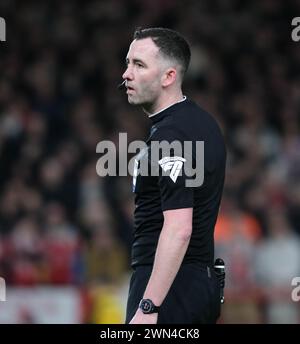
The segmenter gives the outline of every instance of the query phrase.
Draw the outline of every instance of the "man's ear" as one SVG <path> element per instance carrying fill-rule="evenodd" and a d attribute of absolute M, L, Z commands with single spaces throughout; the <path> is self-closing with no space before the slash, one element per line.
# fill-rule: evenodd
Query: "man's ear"
<path fill-rule="evenodd" d="M 176 81 L 177 75 L 177 70 L 174 68 L 168 68 L 165 72 L 162 77 L 162 86 L 165 87 L 166 87 L 172 84 Z"/>

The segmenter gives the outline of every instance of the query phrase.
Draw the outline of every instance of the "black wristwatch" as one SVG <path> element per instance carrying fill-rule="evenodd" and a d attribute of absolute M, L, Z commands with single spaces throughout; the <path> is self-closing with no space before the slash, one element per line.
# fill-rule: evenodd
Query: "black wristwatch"
<path fill-rule="evenodd" d="M 145 315 L 146 314 L 158 313 L 159 309 L 159 307 L 154 305 L 154 303 L 149 299 L 142 299 L 140 302 L 139 307 Z"/>

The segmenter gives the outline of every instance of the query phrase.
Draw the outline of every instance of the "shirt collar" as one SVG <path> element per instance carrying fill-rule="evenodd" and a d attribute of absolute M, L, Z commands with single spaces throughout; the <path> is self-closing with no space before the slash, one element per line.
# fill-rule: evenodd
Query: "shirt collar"
<path fill-rule="evenodd" d="M 152 118 L 157 115 L 166 110 L 174 105 L 182 102 L 186 100 L 187 98 L 186 96 L 182 96 L 184 97 L 180 100 L 160 110 L 159 111 L 152 114 L 147 113 L 149 118 Z"/>

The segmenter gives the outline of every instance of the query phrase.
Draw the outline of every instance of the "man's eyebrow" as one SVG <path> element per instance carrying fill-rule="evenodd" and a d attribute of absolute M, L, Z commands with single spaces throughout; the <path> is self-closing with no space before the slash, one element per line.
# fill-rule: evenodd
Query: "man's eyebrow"
<path fill-rule="evenodd" d="M 132 59 L 133 64 L 134 63 L 138 63 L 137 62 L 144 64 L 142 65 L 146 65 L 145 62 L 140 59 L 136 58 Z M 126 58 L 125 61 L 128 66 L 129 60 L 129 58 Z"/>

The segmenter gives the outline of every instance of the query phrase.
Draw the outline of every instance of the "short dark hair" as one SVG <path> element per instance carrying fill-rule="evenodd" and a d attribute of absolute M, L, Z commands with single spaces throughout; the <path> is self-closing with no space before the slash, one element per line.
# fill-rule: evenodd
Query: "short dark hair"
<path fill-rule="evenodd" d="M 159 28 L 144 28 L 146 29 L 139 28 L 134 32 L 133 39 L 137 40 L 146 38 L 150 37 L 163 55 L 172 59 L 178 62 L 182 68 L 182 78 L 187 70 L 190 62 L 191 54 L 190 47 L 188 43 L 184 37 L 176 31 L 166 28 Z"/>

